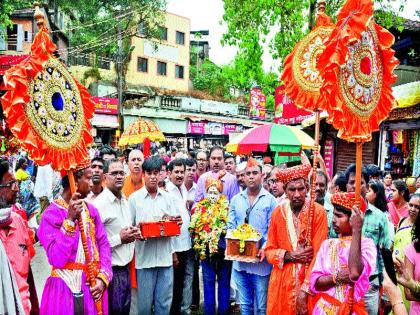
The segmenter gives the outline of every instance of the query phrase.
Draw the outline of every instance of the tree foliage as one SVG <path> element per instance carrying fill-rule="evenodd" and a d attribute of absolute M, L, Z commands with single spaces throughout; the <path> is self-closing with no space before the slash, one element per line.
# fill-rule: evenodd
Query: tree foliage
<path fill-rule="evenodd" d="M 12 25 L 12 22 L 10 18 L 11 13 L 16 10 L 24 8 L 29 7 L 32 5 L 32 1 L 26 0 L 1 0 L 0 5 L 0 28 L 4 28 L 8 27 Z"/>
<path fill-rule="evenodd" d="M 283 60 L 301 38 L 309 32 L 309 27 L 314 24 L 315 14 L 315 0 L 262 0 L 258 1 L 242 0 L 224 0 L 225 13 L 223 19 L 227 26 L 227 31 L 222 38 L 222 44 L 237 46 L 242 59 L 246 59 L 248 67 L 253 68 L 252 73 L 260 73 L 256 68 L 262 65 L 262 46 L 268 42 L 271 55 L 274 60 Z M 400 0 L 400 7 L 396 11 L 391 5 L 395 0 L 376 0 L 375 20 L 385 28 L 396 27 L 402 28 L 403 19 L 397 15 L 403 10 L 406 0 Z M 345 0 L 332 0 L 327 2 L 327 13 L 334 17 Z M 258 81 L 258 77 L 253 78 Z"/>

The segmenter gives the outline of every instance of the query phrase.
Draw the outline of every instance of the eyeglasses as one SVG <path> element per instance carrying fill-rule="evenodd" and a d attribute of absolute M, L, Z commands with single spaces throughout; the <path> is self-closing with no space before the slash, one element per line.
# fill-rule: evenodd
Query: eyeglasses
<path fill-rule="evenodd" d="M 0 188 L 11 188 L 16 186 L 17 185 L 18 187 L 18 181 L 16 180 L 12 180 L 5 184 L 0 184 Z"/>
<path fill-rule="evenodd" d="M 269 178 L 268 183 L 272 185 L 275 184 L 279 183 L 279 180 L 275 179 L 270 179 Z"/>
<path fill-rule="evenodd" d="M 125 176 L 125 172 L 123 171 L 115 171 L 107 173 L 109 175 L 113 177 L 117 177 L 118 176 L 123 177 Z"/>
<path fill-rule="evenodd" d="M 208 160 L 204 159 L 197 159 L 197 162 L 205 162 Z"/>

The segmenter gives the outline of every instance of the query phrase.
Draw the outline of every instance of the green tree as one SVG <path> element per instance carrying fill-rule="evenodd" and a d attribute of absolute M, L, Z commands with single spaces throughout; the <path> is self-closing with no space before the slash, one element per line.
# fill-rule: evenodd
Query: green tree
<path fill-rule="evenodd" d="M 239 58 L 243 61 L 244 70 L 249 76 L 249 80 L 261 81 L 262 57 L 263 45 L 267 42 L 273 59 L 282 61 L 300 39 L 307 34 L 315 18 L 315 6 L 316 0 L 261 0 L 257 1 L 245 0 L 224 0 L 224 10 L 223 20 L 227 25 L 227 30 L 222 39 L 222 44 L 238 47 Z M 391 5 L 395 0 L 376 0 L 375 20 L 386 28 L 393 26 L 401 28 L 403 19 L 397 15 L 403 10 L 406 0 L 399 0 L 401 4 L 396 11 Z M 326 12 L 334 17 L 345 0 L 332 0 L 327 2 Z"/>
<path fill-rule="evenodd" d="M 2 0 L 0 3 L 0 28 L 4 28 L 8 27 L 12 25 L 12 22 L 10 18 L 11 13 L 16 10 L 28 7 L 32 5 L 32 1 L 24 0 Z"/>

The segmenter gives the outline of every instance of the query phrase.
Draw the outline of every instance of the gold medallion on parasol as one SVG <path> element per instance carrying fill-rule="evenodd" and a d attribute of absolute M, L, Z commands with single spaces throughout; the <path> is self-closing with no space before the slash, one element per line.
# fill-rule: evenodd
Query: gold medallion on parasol
<path fill-rule="evenodd" d="M 2 108 L 9 128 L 20 144 L 28 153 L 30 158 L 40 165 L 50 164 L 55 170 L 67 170 L 72 193 L 77 192 L 73 175 L 73 171 L 90 165 L 87 147 L 93 140 L 90 134 L 90 121 L 94 112 L 94 105 L 86 88 L 74 79 L 60 60 L 53 55 L 57 48 L 50 38 L 49 33 L 44 23 L 44 16 L 36 5 L 35 17 L 39 30 L 32 44 L 30 57 L 7 70 L 4 76 L 4 86 L 7 91 L 2 98 Z M 92 287 L 95 283 L 95 279 L 98 269 L 90 254 L 82 217 L 79 217 L 78 222 L 87 268 L 87 279 Z M 100 299 L 95 303 L 98 314 L 102 314 L 102 303 Z"/>

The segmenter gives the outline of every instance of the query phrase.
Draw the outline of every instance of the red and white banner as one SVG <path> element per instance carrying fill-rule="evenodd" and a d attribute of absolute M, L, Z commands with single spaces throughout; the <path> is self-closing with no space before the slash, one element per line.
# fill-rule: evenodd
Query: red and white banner
<path fill-rule="evenodd" d="M 99 114 L 118 115 L 118 99 L 116 98 L 92 96 L 92 100 L 95 104 L 95 113 Z"/>
<path fill-rule="evenodd" d="M 313 113 L 299 108 L 295 106 L 293 101 L 286 95 L 284 90 L 284 86 L 278 86 L 275 90 L 275 123 L 284 124 L 297 124 L 301 123 L 305 119 L 311 117 Z"/>

